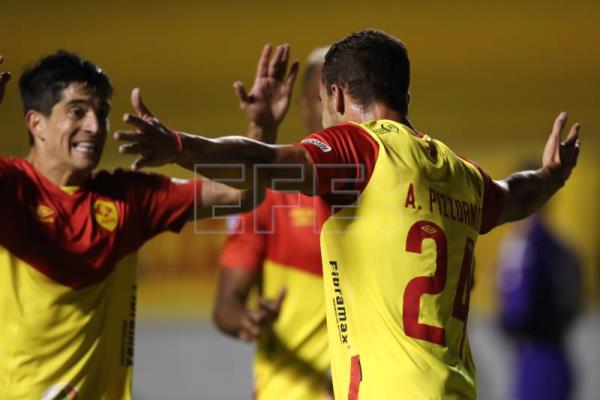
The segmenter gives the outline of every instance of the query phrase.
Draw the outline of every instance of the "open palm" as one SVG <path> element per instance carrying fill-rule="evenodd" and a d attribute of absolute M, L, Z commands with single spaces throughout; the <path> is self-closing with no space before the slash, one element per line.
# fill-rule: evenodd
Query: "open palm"
<path fill-rule="evenodd" d="M 544 169 L 554 177 L 564 183 L 569 177 L 577 162 L 580 147 L 579 138 L 579 131 L 580 127 L 579 123 L 574 124 L 571 128 L 564 142 L 561 141 L 561 135 L 567 120 L 567 113 L 563 111 L 556 119 L 551 133 L 545 147 L 542 160 Z"/>
<path fill-rule="evenodd" d="M 290 105 L 293 86 L 298 73 L 299 63 L 293 62 L 288 74 L 289 52 L 289 45 L 282 45 L 278 46 L 273 57 L 271 58 L 272 45 L 268 44 L 264 47 L 258 63 L 257 71 L 254 83 L 250 91 L 246 91 L 243 84 L 239 81 L 234 83 L 234 87 L 239 100 L 240 108 L 244 111 L 251 122 L 264 129 L 276 129 L 283 119 Z"/>

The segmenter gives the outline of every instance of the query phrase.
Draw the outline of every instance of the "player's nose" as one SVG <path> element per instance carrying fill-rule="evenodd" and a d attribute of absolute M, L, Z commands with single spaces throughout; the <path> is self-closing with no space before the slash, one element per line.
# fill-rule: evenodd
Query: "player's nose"
<path fill-rule="evenodd" d="M 104 120 L 100 119 L 98 115 L 90 109 L 86 114 L 83 124 L 83 129 L 87 132 L 93 134 L 100 134 L 106 131 L 106 123 Z"/>

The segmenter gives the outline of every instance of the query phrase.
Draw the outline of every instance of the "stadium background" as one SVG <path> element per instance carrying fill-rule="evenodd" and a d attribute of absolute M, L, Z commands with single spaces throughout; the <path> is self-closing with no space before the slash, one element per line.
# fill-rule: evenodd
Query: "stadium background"
<path fill-rule="evenodd" d="M 573 344 L 581 353 L 581 364 L 600 361 L 600 323 L 597 309 L 600 298 L 600 185 L 597 156 L 600 146 L 600 36 L 600 3 L 591 1 L 527 2 L 508 1 L 493 5 L 482 2 L 380 2 L 304 1 L 300 3 L 264 2 L 172 2 L 148 1 L 58 2 L 0 0 L 0 53 L 5 55 L 5 68 L 17 74 L 32 60 L 63 47 L 96 61 L 109 73 L 116 89 L 113 101 L 112 130 L 124 127 L 119 116 L 130 109 L 129 90 L 139 85 L 148 105 L 171 127 L 212 136 L 244 132 L 246 124 L 233 93 L 231 82 L 240 79 L 250 86 L 258 54 L 264 42 L 290 43 L 293 57 L 303 61 L 312 48 L 325 45 L 363 27 L 381 28 L 406 42 L 412 62 L 411 119 L 419 129 L 448 143 L 456 151 L 471 158 L 496 177 L 503 177 L 525 159 L 538 159 L 553 120 L 560 110 L 569 110 L 571 121 L 582 121 L 582 155 L 570 184 L 548 206 L 552 226 L 578 253 L 583 260 L 586 310 Z M 219 338 L 208 323 L 215 284 L 216 262 L 223 239 L 223 220 L 212 220 L 188 225 L 181 236 L 164 234 L 147 245 L 140 253 L 140 281 L 138 349 L 136 379 L 145 385 L 137 390 L 144 399 L 162 398 L 160 390 L 171 391 L 172 398 L 190 398 L 183 393 L 196 393 L 195 398 L 236 398 L 231 389 L 247 390 L 250 349 Z M 480 369 L 484 375 L 486 360 L 504 365 L 483 381 L 483 393 L 500 396 L 506 374 L 502 344 L 493 325 L 496 302 L 495 272 L 498 242 L 509 230 L 504 227 L 478 240 L 476 286 L 472 298 L 474 338 L 482 337 Z M 2 155 L 25 155 L 27 142 L 15 79 L 0 110 Z M 282 143 L 296 141 L 306 133 L 293 106 L 279 136 Z M 600 371 L 582 372 L 580 398 L 597 399 Z M 115 144 L 109 139 L 102 167 L 126 166 L 132 160 L 118 155 Z M 216 388 L 198 389 L 199 382 L 214 381 L 205 376 L 192 382 L 174 381 L 172 375 L 194 379 L 194 370 L 214 373 Z M 192 176 L 175 166 L 160 171 L 178 177 Z M 218 389 L 223 375 L 218 365 L 228 374 L 231 388 Z M 178 351 L 183 339 L 190 342 Z M 230 363 L 217 360 L 224 356 Z"/>

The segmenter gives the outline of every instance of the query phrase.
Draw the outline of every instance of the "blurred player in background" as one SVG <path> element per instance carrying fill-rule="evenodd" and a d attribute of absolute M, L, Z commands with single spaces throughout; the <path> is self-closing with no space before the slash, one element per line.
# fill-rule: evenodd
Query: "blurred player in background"
<path fill-rule="evenodd" d="M 168 230 L 179 231 L 188 220 L 250 209 L 254 203 L 254 194 L 212 182 L 200 180 L 174 180 L 164 176 L 122 170 L 93 172 L 100 161 L 107 134 L 112 86 L 106 73 L 94 64 L 68 52 L 61 51 L 43 58 L 24 72 L 19 82 L 30 143 L 29 154 L 24 158 L 0 158 L 0 186 L 2 190 L 0 245 L 6 249 L 0 256 L 0 399 L 130 399 L 136 304 L 136 268 L 120 263 L 155 235 Z M 138 116 L 126 115 L 126 121 L 139 124 L 149 118 L 139 102 L 138 91 L 133 91 L 132 102 Z M 10 75 L 4 73 L 0 77 L 0 100 Z M 281 52 L 272 64 L 279 66 L 288 63 Z M 180 139 L 174 133 L 172 142 L 180 146 Z"/>
<path fill-rule="evenodd" d="M 289 194 L 267 190 L 265 201 L 252 212 L 230 218 L 231 232 L 224 246 L 220 259 L 221 266 L 214 315 L 215 324 L 225 333 L 257 344 L 254 366 L 255 396 L 256 400 L 314 400 L 331 398 L 331 386 L 328 372 L 330 363 L 328 353 L 319 237 L 323 213 L 314 212 L 314 198 L 293 193 Z M 322 66 L 326 49 L 316 49 L 309 57 L 304 76 L 299 104 L 305 125 L 312 131 L 320 130 L 321 113 L 318 93 Z M 253 94 L 261 91 L 265 53 L 262 54 L 254 86 L 248 95 L 242 95 L 240 83 L 236 84 L 241 108 L 246 111 L 252 103 L 247 103 L 250 96 L 256 104 L 262 98 Z M 258 121 L 266 119 L 255 113 L 247 113 L 251 121 L 248 136 L 260 141 L 262 132 L 270 130 L 267 126 L 256 129 Z M 248 299 L 252 289 L 258 289 L 260 297 L 257 308 L 251 308 Z M 274 116 L 277 127 L 284 118 L 284 113 Z M 263 113 L 275 106 L 265 102 Z M 287 98 L 280 99 L 289 104 L 291 97 L 291 86 Z"/>
<path fill-rule="evenodd" d="M 541 211 L 528 218 L 518 222 L 512 232 L 501 244 L 498 276 L 500 293 L 500 320 L 503 330 L 515 343 L 515 355 L 513 371 L 513 386 L 511 399 L 520 400 L 566 400 L 572 398 L 574 383 L 574 376 L 568 355 L 566 336 L 580 308 L 581 302 L 581 274 L 577 257 L 551 230 L 544 220 L 544 213 Z"/>
<path fill-rule="evenodd" d="M 141 132 L 117 131 L 114 138 L 133 142 L 119 147 L 121 152 L 139 154 L 135 167 L 173 162 L 191 170 L 197 164 L 227 163 L 248 165 L 245 180 L 231 184 L 244 188 L 259 186 L 298 190 L 305 194 L 319 196 L 328 206 L 329 217 L 323 226 L 321 237 L 325 299 L 334 391 L 336 399 L 476 399 L 475 371 L 466 334 L 474 246 L 478 236 L 503 223 L 524 218 L 535 212 L 565 183 L 576 163 L 579 149 L 578 124 L 574 124 L 563 144 L 560 137 L 566 121 L 566 112 L 557 118 L 543 153 L 543 165 L 539 170 L 518 172 L 496 183 L 479 167 L 459 157 L 444 144 L 415 130 L 408 118 L 410 68 L 406 48 L 400 41 L 380 31 L 365 30 L 350 35 L 332 46 L 326 55 L 320 92 L 325 129 L 294 145 L 269 145 L 238 136 L 213 139 L 183 134 L 183 152 L 178 156 L 171 140 L 171 130 L 159 122 L 137 127 Z M 220 168 L 205 168 L 205 175 L 216 178 L 231 174 L 231 165 Z M 147 149 L 144 155 L 138 151 L 140 145 Z"/>

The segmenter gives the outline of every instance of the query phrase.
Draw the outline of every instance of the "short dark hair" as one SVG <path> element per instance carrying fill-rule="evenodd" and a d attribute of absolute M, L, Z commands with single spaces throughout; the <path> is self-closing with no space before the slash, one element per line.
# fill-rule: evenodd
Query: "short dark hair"
<path fill-rule="evenodd" d="M 406 114 L 408 110 L 408 102 L 407 97 L 410 80 L 410 65 L 407 50 L 403 43 L 397 39 L 381 31 L 370 29 L 366 29 L 352 34 L 332 45 L 325 57 L 325 62 L 322 70 L 323 80 L 329 94 L 331 95 L 331 85 L 336 84 L 346 89 L 351 97 L 364 107 L 368 106 L 375 101 L 382 101 L 391 108 L 401 113 Z"/>
<path fill-rule="evenodd" d="M 95 64 L 82 58 L 75 54 L 60 49 L 55 53 L 42 58 L 23 72 L 19 82 L 19 87 L 23 105 L 24 113 L 34 109 L 46 116 L 50 116 L 53 106 L 61 100 L 62 91 L 72 83 L 81 83 L 100 96 L 110 100 L 113 90 L 112 85 L 106 73 Z M 32 138 L 30 134 L 30 143 L 32 143 Z"/>

